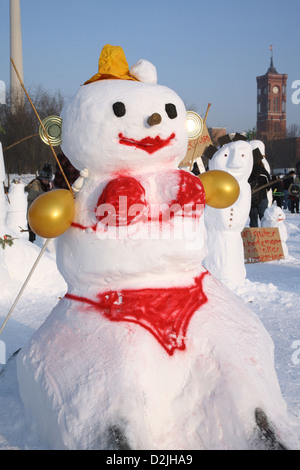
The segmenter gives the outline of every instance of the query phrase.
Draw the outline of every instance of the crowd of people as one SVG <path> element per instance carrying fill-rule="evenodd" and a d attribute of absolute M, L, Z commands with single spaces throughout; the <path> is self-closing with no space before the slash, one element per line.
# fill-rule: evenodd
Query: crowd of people
<path fill-rule="evenodd" d="M 259 221 L 263 218 L 266 208 L 271 204 L 275 203 L 278 207 L 289 210 L 292 213 L 299 213 L 300 179 L 292 169 L 287 176 L 272 176 L 267 170 L 263 162 L 263 157 L 255 159 L 255 152 L 254 155 L 254 163 L 252 172 L 249 179 L 252 194 L 251 198 L 250 219 L 250 227 L 259 227 Z"/>
<path fill-rule="evenodd" d="M 275 183 L 272 185 L 273 193 L 273 201 L 276 201 L 277 205 L 284 209 L 288 209 L 292 213 L 299 213 L 299 194 L 300 180 L 294 171 L 290 171 L 288 175 L 284 177 L 279 177 L 273 176 L 272 179 Z"/>

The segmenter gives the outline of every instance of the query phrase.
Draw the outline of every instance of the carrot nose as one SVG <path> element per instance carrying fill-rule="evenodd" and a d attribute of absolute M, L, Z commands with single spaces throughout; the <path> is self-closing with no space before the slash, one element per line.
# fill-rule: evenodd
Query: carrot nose
<path fill-rule="evenodd" d="M 147 123 L 151 126 L 158 125 L 162 120 L 161 115 L 158 113 L 154 113 L 147 119 Z"/>

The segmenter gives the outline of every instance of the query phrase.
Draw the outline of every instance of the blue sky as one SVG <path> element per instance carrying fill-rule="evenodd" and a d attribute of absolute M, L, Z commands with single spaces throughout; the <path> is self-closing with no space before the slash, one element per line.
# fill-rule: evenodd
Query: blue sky
<path fill-rule="evenodd" d="M 34 85 L 40 85 L 51 93 L 59 91 L 66 97 L 73 95 L 82 83 L 96 73 L 100 51 L 105 44 L 119 45 L 124 49 L 129 67 L 142 57 L 156 65 L 159 83 L 174 89 L 181 97 L 188 108 L 193 106 L 202 117 L 209 102 L 211 106 L 207 120 L 208 126 L 225 126 L 229 132 L 241 132 L 256 126 L 256 76 L 265 74 L 270 64 L 270 45 L 273 44 L 274 64 L 278 72 L 288 74 L 287 91 L 287 125 L 295 124 L 300 125 L 300 105 L 292 104 L 292 82 L 300 79 L 300 45 L 299 30 L 300 0 L 254 0 L 250 1 L 238 0 L 105 0 L 20 0 L 21 6 L 24 82 L 27 89 Z M 0 0 L 0 78 L 9 87 L 10 54 L 9 35 L 9 0 Z"/>

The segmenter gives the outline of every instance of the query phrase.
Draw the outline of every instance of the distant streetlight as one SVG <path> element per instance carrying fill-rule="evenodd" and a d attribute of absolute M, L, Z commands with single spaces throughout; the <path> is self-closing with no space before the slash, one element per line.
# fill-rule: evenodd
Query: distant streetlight
<path fill-rule="evenodd" d="M 22 47 L 21 23 L 20 0 L 10 0 L 10 55 L 14 62 L 20 76 L 23 82 L 23 70 Z M 10 68 L 10 84 L 11 106 L 12 114 L 20 105 L 24 105 L 24 93 L 21 86 L 20 82 L 14 69 L 11 63 Z"/>
<path fill-rule="evenodd" d="M 1 80 L 0 81 L 0 105 L 2 104 L 6 104 L 6 89 L 5 82 Z"/>

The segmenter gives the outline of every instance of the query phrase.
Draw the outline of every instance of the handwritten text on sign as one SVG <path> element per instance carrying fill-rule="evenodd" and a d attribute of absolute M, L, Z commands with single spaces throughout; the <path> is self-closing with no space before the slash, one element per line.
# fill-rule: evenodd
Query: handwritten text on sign
<path fill-rule="evenodd" d="M 281 241 L 278 228 L 276 227 L 265 228 L 259 227 L 261 228 L 245 228 L 242 233 L 244 248 L 245 263 L 264 262 L 276 260 L 284 258 Z"/>
<path fill-rule="evenodd" d="M 204 122 L 203 130 L 201 136 L 195 139 L 191 140 L 188 141 L 188 146 L 186 155 L 184 159 L 180 164 L 179 167 L 183 167 L 189 165 L 193 158 L 195 161 L 197 158 L 201 158 L 204 153 L 206 148 L 211 144 L 212 144 L 211 138 L 205 123 Z"/>

